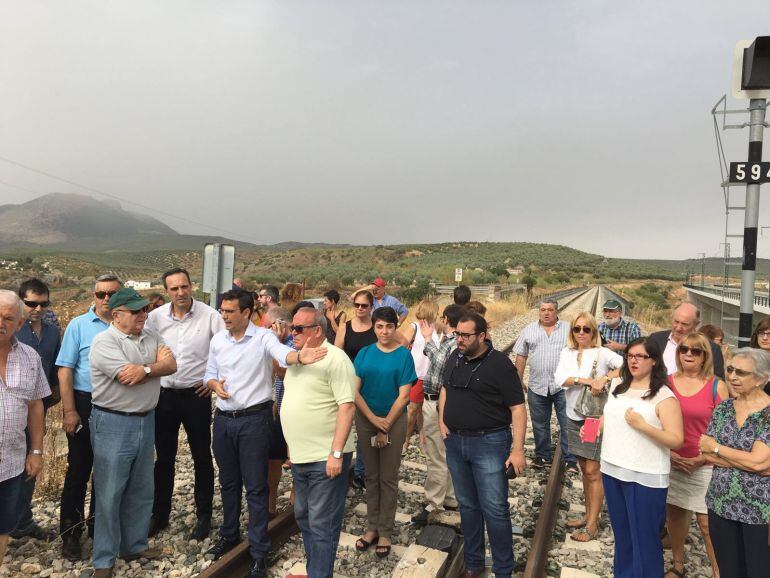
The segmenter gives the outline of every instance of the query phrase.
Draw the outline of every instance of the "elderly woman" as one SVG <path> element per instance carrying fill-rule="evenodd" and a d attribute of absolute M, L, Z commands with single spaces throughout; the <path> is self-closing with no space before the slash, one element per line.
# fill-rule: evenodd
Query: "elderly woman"
<path fill-rule="evenodd" d="M 736 397 L 720 403 L 714 411 L 706 433 L 700 440 L 700 449 L 707 461 L 715 467 L 706 497 L 708 509 L 709 529 L 719 567 L 724 575 L 733 578 L 752 578 L 767 577 L 770 567 L 770 547 L 768 543 L 768 521 L 770 517 L 770 397 L 762 390 L 770 375 L 770 356 L 765 352 L 750 348 L 736 349 L 725 373 Z"/>
<path fill-rule="evenodd" d="M 762 350 L 770 354 L 770 317 L 766 317 L 758 323 L 753 332 L 750 343 L 750 347 Z M 770 381 L 764 387 L 764 391 L 770 396 Z"/>
<path fill-rule="evenodd" d="M 705 499 L 713 468 L 699 452 L 700 436 L 705 433 L 715 407 L 729 396 L 726 384 L 714 376 L 712 352 L 706 335 L 697 332 L 688 334 L 680 341 L 676 351 L 677 372 L 668 377 L 668 385 L 680 403 L 683 420 L 684 442 L 681 448 L 671 451 L 671 468 L 667 501 L 667 525 L 672 550 L 673 566 L 667 573 L 667 578 L 683 578 L 685 574 L 685 539 L 689 530 L 691 516 L 694 511 L 698 525 L 702 534 L 714 577 L 719 578 L 719 572 L 708 530 L 708 517 Z"/>
<path fill-rule="evenodd" d="M 376 542 L 375 554 L 379 557 L 386 557 L 391 551 L 391 535 L 394 529 L 398 490 L 398 476 L 401 460 L 401 450 L 406 434 L 406 408 L 411 387 L 417 378 L 412 357 L 409 350 L 397 343 L 395 335 L 399 318 L 394 308 L 383 306 L 373 312 L 372 316 L 377 342 L 360 350 L 354 361 L 357 381 L 355 425 L 359 436 L 359 448 L 363 458 L 366 472 L 366 496 L 368 524 L 365 534 L 356 543 L 357 550 L 364 551 Z"/>
<path fill-rule="evenodd" d="M 566 412 L 569 419 L 567 428 L 569 452 L 577 457 L 583 477 L 586 513 L 584 518 L 567 521 L 567 526 L 575 529 L 571 537 L 577 541 L 584 542 L 596 539 L 599 532 L 598 521 L 604 497 L 600 469 L 601 441 L 583 442 L 580 431 L 586 417 L 578 413 L 576 406 L 583 388 L 588 387 L 596 394 L 603 393 L 611 378 L 618 375 L 618 370 L 623 364 L 623 358 L 609 349 L 601 347 L 601 339 L 595 318 L 589 312 L 582 312 L 572 322 L 567 341 L 568 345 L 562 350 L 557 368 L 554 375 L 556 383 L 561 385 L 566 391 Z"/>

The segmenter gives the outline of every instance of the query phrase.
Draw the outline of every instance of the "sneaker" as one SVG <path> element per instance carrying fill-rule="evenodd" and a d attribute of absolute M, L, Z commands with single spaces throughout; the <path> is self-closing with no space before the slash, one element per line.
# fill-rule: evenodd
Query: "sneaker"
<path fill-rule="evenodd" d="M 33 521 L 30 526 L 22 530 L 13 530 L 9 536 L 15 539 L 20 539 L 25 537 L 29 537 L 34 539 L 48 542 L 51 541 L 57 537 L 57 533 L 47 530 L 46 530 Z"/>
<path fill-rule="evenodd" d="M 266 565 L 264 559 L 254 560 L 247 577 L 248 578 L 267 578 L 267 570 Z"/>
<path fill-rule="evenodd" d="M 62 546 L 61 551 L 64 558 L 71 561 L 80 561 L 82 558 L 82 552 L 80 540 L 80 534 L 70 531 L 62 535 Z"/>
<path fill-rule="evenodd" d="M 565 467 L 565 471 L 568 472 L 578 473 L 579 469 L 577 463 L 573 461 L 567 461 Z"/>
<path fill-rule="evenodd" d="M 196 523 L 193 529 L 190 534 L 190 539 L 194 539 L 200 541 L 205 539 L 209 534 L 211 530 L 211 516 L 204 516 L 199 518 L 198 518 Z"/>
<path fill-rule="evenodd" d="M 148 537 L 151 538 L 155 536 L 170 525 L 168 517 L 163 519 L 152 516 L 150 522 Z"/>
<path fill-rule="evenodd" d="M 240 543 L 237 541 L 233 541 L 233 542 L 226 540 L 220 536 L 214 546 L 207 551 L 206 554 L 212 554 L 214 560 L 218 560 L 225 554 L 237 546 Z"/>
<path fill-rule="evenodd" d="M 535 457 L 532 462 L 531 465 L 533 468 L 540 469 L 550 466 L 550 460 L 544 459 L 539 457 Z"/>
<path fill-rule="evenodd" d="M 429 512 L 427 508 L 423 508 L 421 512 L 417 514 L 412 516 L 411 521 L 414 524 L 420 526 L 426 526 L 428 523 Z"/>

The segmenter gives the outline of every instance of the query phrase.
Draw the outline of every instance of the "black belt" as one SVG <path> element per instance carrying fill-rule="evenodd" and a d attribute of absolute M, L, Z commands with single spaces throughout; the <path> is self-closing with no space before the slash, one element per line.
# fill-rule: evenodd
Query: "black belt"
<path fill-rule="evenodd" d="M 440 395 L 441 394 L 425 394 L 424 396 L 426 400 L 432 401 L 436 401 L 439 399 Z"/>
<path fill-rule="evenodd" d="M 162 387 L 160 392 L 169 392 L 181 394 L 185 394 L 194 393 L 197 387 L 201 386 L 200 382 L 199 384 L 182 388 L 178 388 Z"/>
<path fill-rule="evenodd" d="M 451 433 L 463 436 L 476 437 L 481 436 L 492 433 L 509 429 L 510 426 L 503 426 L 495 428 L 483 430 L 451 430 L 450 429 Z"/>
<path fill-rule="evenodd" d="M 141 412 L 129 412 L 111 409 L 103 407 L 93 404 L 93 409 L 97 409 L 108 413 L 120 415 L 125 416 L 140 417 L 144 417 L 148 415 L 152 410 Z"/>
<path fill-rule="evenodd" d="M 273 401 L 269 400 L 258 404 L 254 405 L 241 410 L 228 411 L 217 408 L 216 410 L 216 414 L 226 417 L 235 418 L 253 415 L 272 407 Z"/>
<path fill-rule="evenodd" d="M 86 398 L 91 399 L 92 395 L 92 393 L 91 392 L 87 392 L 80 390 L 73 390 L 74 395 Z"/>

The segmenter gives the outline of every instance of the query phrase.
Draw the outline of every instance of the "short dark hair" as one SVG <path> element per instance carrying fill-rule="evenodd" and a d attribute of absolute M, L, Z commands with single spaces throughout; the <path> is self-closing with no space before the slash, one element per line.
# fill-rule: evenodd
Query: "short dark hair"
<path fill-rule="evenodd" d="M 153 301 L 159 299 L 163 301 L 165 304 L 165 298 L 162 294 L 155 292 L 154 292 L 147 295 L 147 299 Z"/>
<path fill-rule="evenodd" d="M 339 302 L 340 298 L 340 296 L 339 292 L 334 289 L 332 289 L 326 292 L 325 292 L 323 296 L 335 303 L 335 304 Z"/>
<path fill-rule="evenodd" d="M 292 308 L 291 313 L 292 319 L 300 309 L 305 308 L 311 308 L 317 310 L 315 306 L 312 302 L 305 300 L 299 302 Z"/>
<path fill-rule="evenodd" d="M 239 310 L 249 309 L 252 313 L 254 309 L 254 300 L 251 293 L 240 289 L 233 289 L 222 294 L 222 298 L 221 301 L 227 301 L 238 300 Z"/>
<path fill-rule="evenodd" d="M 163 273 L 162 277 L 162 281 L 165 289 L 167 285 L 166 281 L 169 276 L 179 274 L 184 274 L 187 278 L 189 284 L 191 284 L 191 281 L 189 273 L 186 269 L 177 267 L 179 268 L 174 268 L 167 271 Z"/>
<path fill-rule="evenodd" d="M 486 320 L 479 314 L 474 312 L 470 312 L 466 310 L 466 311 L 459 320 L 457 324 L 464 322 L 473 322 L 474 324 L 475 331 L 480 333 L 482 332 L 486 334 L 488 332 L 488 328 Z"/>
<path fill-rule="evenodd" d="M 21 283 L 18 292 L 18 296 L 23 300 L 26 296 L 27 292 L 43 295 L 50 295 L 50 291 L 48 285 L 38 278 L 31 278 Z"/>
<path fill-rule="evenodd" d="M 469 302 L 466 306 L 467 311 L 477 313 L 483 317 L 486 313 L 487 307 L 479 301 L 475 300 Z"/>
<path fill-rule="evenodd" d="M 373 324 L 380 320 L 393 325 L 398 326 L 398 316 L 394 308 L 387 306 L 377 308 L 372 314 L 372 322 Z"/>
<path fill-rule="evenodd" d="M 279 290 L 276 286 L 270 285 L 264 285 L 261 290 L 265 292 L 266 296 L 270 297 L 273 302 L 277 304 L 280 302 L 280 294 Z"/>
<path fill-rule="evenodd" d="M 451 304 L 446 306 L 443 312 L 443 316 L 445 317 L 448 324 L 452 327 L 456 327 L 459 321 L 466 312 L 465 308 L 459 305 L 455 304 Z"/>
<path fill-rule="evenodd" d="M 352 300 L 355 302 L 355 298 L 361 295 L 365 296 L 369 303 L 369 305 L 373 305 L 374 301 L 374 297 L 371 291 L 365 290 L 360 291 L 356 292 Z"/>
<path fill-rule="evenodd" d="M 467 305 L 471 298 L 471 291 L 469 287 L 465 285 L 459 285 L 454 289 L 453 294 L 454 304 L 462 306 Z"/>

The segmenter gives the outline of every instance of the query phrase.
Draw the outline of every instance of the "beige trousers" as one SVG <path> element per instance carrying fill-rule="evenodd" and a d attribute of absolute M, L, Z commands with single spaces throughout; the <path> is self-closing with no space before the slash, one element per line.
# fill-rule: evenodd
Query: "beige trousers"
<path fill-rule="evenodd" d="M 399 472 L 402 448 L 406 437 L 407 417 L 406 411 L 398 418 L 389 431 L 390 444 L 380 449 L 371 446 L 371 438 L 379 431 L 357 410 L 354 418 L 359 438 L 359 446 L 365 467 L 367 516 L 368 520 L 367 531 L 376 532 L 381 538 L 390 539 L 394 528 L 397 503 Z"/>
<path fill-rule="evenodd" d="M 438 425 L 438 401 L 432 401 L 425 399 L 422 409 L 423 415 L 423 429 L 425 437 L 425 450 L 427 461 L 427 475 L 425 485 L 425 490 L 428 511 L 443 510 L 445 506 L 456 508 L 458 504 L 455 495 L 451 478 L 446 461 L 446 449 Z"/>

